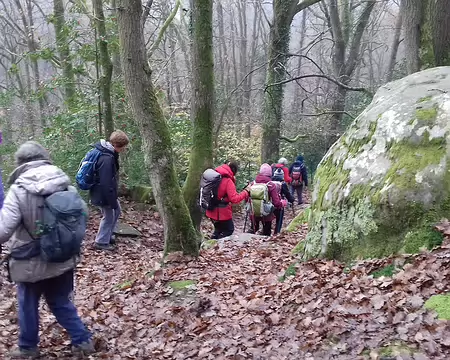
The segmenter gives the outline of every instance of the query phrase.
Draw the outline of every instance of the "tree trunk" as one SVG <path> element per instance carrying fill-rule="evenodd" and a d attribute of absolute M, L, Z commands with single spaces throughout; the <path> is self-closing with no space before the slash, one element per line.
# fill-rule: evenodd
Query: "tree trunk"
<path fill-rule="evenodd" d="M 396 21 L 394 38 L 392 43 L 390 56 L 388 66 L 386 77 L 386 81 L 388 82 L 392 81 L 393 77 L 393 73 L 395 68 L 396 59 L 399 46 L 403 20 L 403 11 L 402 6 L 403 0 L 402 1 L 397 17 L 397 21 Z"/>
<path fill-rule="evenodd" d="M 188 174 L 183 191 L 184 198 L 188 207 L 195 226 L 199 230 L 201 219 L 201 214 L 198 202 L 200 180 L 202 172 L 207 168 L 212 166 L 213 160 L 213 137 L 214 89 L 213 50 L 212 16 L 213 10 L 213 0 L 191 0 L 192 22 L 192 46 L 193 78 L 192 85 L 191 118 L 193 126 L 193 132 L 192 136 L 193 142 L 191 149 Z"/>
<path fill-rule="evenodd" d="M 289 11 L 286 11 L 286 5 L 287 1 L 279 0 L 274 0 L 273 7 L 274 12 L 272 26 L 270 30 L 269 51 L 268 55 L 269 61 L 266 83 L 269 84 L 278 83 L 285 80 L 286 75 L 285 70 L 287 59 L 284 54 L 288 53 L 290 37 L 290 27 L 293 17 Z M 264 104 L 264 113 L 261 152 L 261 158 L 262 162 L 274 163 L 278 157 L 279 152 L 282 115 L 283 89 L 283 85 L 275 85 L 266 89 Z"/>
<path fill-rule="evenodd" d="M 266 84 L 272 84 L 282 82 L 286 77 L 286 70 L 287 57 L 286 55 L 289 51 L 290 27 L 294 16 L 302 10 L 320 1 L 318 0 L 305 0 L 301 2 L 297 0 L 273 0 L 273 18 L 270 33 L 268 56 L 268 65 L 266 79 Z M 273 162 L 277 160 L 279 154 L 283 97 L 283 85 L 274 85 L 266 88 L 264 99 L 264 114 L 262 130 L 261 155 L 262 162 Z"/>
<path fill-rule="evenodd" d="M 100 82 L 102 90 L 103 118 L 105 133 L 105 137 L 108 139 L 111 134 L 114 130 L 114 123 L 112 111 L 111 88 L 111 83 L 113 71 L 113 65 L 110 58 L 108 48 L 108 38 L 106 30 L 104 13 L 103 10 L 103 0 L 93 0 L 93 4 L 96 27 L 98 32 L 100 61 L 102 70 L 102 74 Z"/>
<path fill-rule="evenodd" d="M 301 52 L 303 48 L 306 35 L 306 22 L 307 10 L 302 13 L 301 31 L 301 35 L 299 45 L 299 55 L 302 55 Z M 294 102 L 293 107 L 297 112 L 298 110 L 300 102 L 301 104 L 300 98 L 302 91 L 301 93 L 301 89 L 300 85 L 295 87 L 294 98 Z M 301 72 L 303 57 L 301 56 L 298 57 L 296 76 L 300 76 L 302 71 Z M 303 108 L 302 110 L 299 112 L 303 112 Z"/>
<path fill-rule="evenodd" d="M 433 47 L 435 66 L 446 66 L 450 65 L 450 0 L 436 0 L 430 2 L 430 19 L 432 19 L 431 30 L 432 28 Z"/>
<path fill-rule="evenodd" d="M 421 34 L 421 30 L 424 6 L 423 5 L 424 0 L 404 0 L 404 21 L 403 19 L 405 38 L 405 52 L 407 71 L 409 75 L 420 70 L 420 54 Z"/>
<path fill-rule="evenodd" d="M 69 111 L 75 110 L 74 109 L 76 93 L 75 80 L 72 63 L 70 55 L 69 39 L 67 33 L 64 11 L 64 4 L 63 0 L 53 0 L 54 10 L 54 17 L 53 22 L 55 30 L 56 39 L 56 43 L 60 59 L 61 66 L 63 71 L 64 85 L 64 98 Z"/>
<path fill-rule="evenodd" d="M 151 80 L 151 71 L 148 64 L 143 31 L 141 24 L 142 6 L 141 0 L 117 0 L 118 6 L 118 24 L 121 54 L 126 92 L 130 103 L 133 115 L 140 131 L 143 142 L 144 159 L 148 169 L 156 202 L 164 224 L 165 253 L 181 251 L 186 254 L 198 255 L 200 235 L 193 226 L 188 209 L 183 199 L 174 166 L 173 155 L 169 130 L 162 111 L 157 99 L 155 89 Z"/>

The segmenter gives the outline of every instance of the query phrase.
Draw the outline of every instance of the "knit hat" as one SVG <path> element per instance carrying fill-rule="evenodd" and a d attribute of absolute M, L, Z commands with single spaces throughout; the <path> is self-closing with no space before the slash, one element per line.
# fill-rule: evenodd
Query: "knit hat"
<path fill-rule="evenodd" d="M 271 177 L 272 175 L 272 169 L 270 165 L 266 163 L 265 163 L 261 165 L 259 173 L 261 175 Z"/>
<path fill-rule="evenodd" d="M 288 165 L 288 160 L 285 158 L 283 157 L 279 159 L 278 162 L 279 164 Z"/>
<path fill-rule="evenodd" d="M 299 155 L 296 160 L 300 162 L 303 162 L 304 160 L 303 156 L 301 155 Z"/>
<path fill-rule="evenodd" d="M 34 141 L 27 141 L 19 147 L 15 154 L 16 165 L 19 166 L 32 161 L 43 160 L 50 160 L 50 156 L 47 150 L 43 146 L 38 143 Z"/>

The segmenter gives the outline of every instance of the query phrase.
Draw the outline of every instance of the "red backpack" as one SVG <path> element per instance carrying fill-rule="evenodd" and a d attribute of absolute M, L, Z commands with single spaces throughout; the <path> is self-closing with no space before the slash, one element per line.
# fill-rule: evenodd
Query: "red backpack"
<path fill-rule="evenodd" d="M 295 187 L 297 187 L 303 185 L 302 170 L 301 172 L 302 168 L 300 165 L 295 165 L 292 170 L 292 174 L 291 175 L 292 181 L 291 185 Z"/>

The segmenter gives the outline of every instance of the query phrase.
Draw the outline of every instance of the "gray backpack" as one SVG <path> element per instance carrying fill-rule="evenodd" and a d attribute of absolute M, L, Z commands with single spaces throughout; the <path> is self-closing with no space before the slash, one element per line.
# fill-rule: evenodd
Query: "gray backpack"
<path fill-rule="evenodd" d="M 34 234 L 30 234 L 35 240 L 21 247 L 14 249 L 10 255 L 13 259 L 21 260 L 28 259 L 39 255 L 45 262 L 64 262 L 70 259 L 74 256 L 80 254 L 82 242 L 85 236 L 87 221 L 87 215 L 85 211 L 85 203 L 78 193 L 70 191 L 59 191 L 45 197 L 42 213 L 42 220 L 36 221 L 36 230 Z"/>

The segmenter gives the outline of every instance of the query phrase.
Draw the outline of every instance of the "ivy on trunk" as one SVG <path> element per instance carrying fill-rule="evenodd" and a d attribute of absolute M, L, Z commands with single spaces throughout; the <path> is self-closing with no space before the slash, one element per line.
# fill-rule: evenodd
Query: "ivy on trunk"
<path fill-rule="evenodd" d="M 118 10 L 118 25 L 123 72 L 126 90 L 134 118 L 139 128 L 143 142 L 143 149 L 145 162 L 148 168 L 155 198 L 164 225 L 165 253 L 181 251 L 186 254 L 197 255 L 198 253 L 200 236 L 193 226 L 187 206 L 183 199 L 174 166 L 172 149 L 169 130 L 161 108 L 158 102 L 155 89 L 151 79 L 151 71 L 148 64 L 143 31 L 141 24 L 142 8 L 141 0 L 117 0 Z"/>
<path fill-rule="evenodd" d="M 212 166 L 213 122 L 214 96 L 214 86 L 213 55 L 212 48 L 213 44 L 212 35 L 212 0 L 191 0 L 192 18 L 192 63 L 196 65 L 192 68 L 192 83 L 193 93 L 191 103 L 191 118 L 193 125 L 193 142 L 190 157 L 188 174 L 184 188 L 184 197 L 189 209 L 191 216 L 196 227 L 200 228 L 201 214 L 197 201 L 199 193 L 199 183 L 202 172 L 207 168 Z"/>

